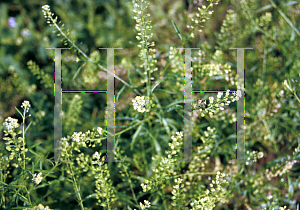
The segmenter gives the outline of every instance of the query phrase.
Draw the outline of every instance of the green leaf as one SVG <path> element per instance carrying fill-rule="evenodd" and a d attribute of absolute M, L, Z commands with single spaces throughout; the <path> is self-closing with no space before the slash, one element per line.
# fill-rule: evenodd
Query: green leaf
<path fill-rule="evenodd" d="M 299 3 L 298 1 L 291 1 L 287 2 L 284 6 L 286 6 L 284 7 L 289 6 Z"/>
<path fill-rule="evenodd" d="M 131 150 L 132 150 L 137 137 L 143 127 L 143 124 L 142 124 L 140 125 L 139 125 L 138 129 L 136 131 L 133 136 L 131 144 Z"/>
<path fill-rule="evenodd" d="M 162 120 L 163 124 L 166 129 L 167 134 L 170 136 L 170 129 L 167 122 L 165 118 L 162 118 Z"/>
<path fill-rule="evenodd" d="M 258 12 L 256 13 L 261 12 L 267 10 L 271 8 L 272 8 L 274 7 L 270 4 L 269 4 L 265 6 L 264 6 L 261 8 L 255 11 Z"/>
<path fill-rule="evenodd" d="M 30 124 L 26 127 L 24 134 L 25 135 L 29 127 L 31 126 L 32 122 L 31 120 Z"/>
<path fill-rule="evenodd" d="M 77 77 L 77 76 L 83 67 L 87 62 L 86 62 L 82 65 L 81 66 L 77 71 L 73 77 L 72 81 L 73 80 Z"/>
<path fill-rule="evenodd" d="M 181 40 L 183 40 L 181 35 L 174 21 L 172 21 L 172 23 L 177 33 Z"/>
<path fill-rule="evenodd" d="M 161 156 L 161 147 L 157 141 L 156 139 L 151 133 L 148 129 L 146 129 L 148 132 L 149 136 L 150 136 L 155 147 L 155 149 L 158 155 Z"/>
<path fill-rule="evenodd" d="M 135 65 L 131 60 L 132 67 L 133 66 L 137 73 L 138 72 L 144 79 L 145 77 L 145 76 Z"/>
<path fill-rule="evenodd" d="M 117 95 L 116 101 L 117 100 L 118 100 L 121 94 L 124 90 L 126 86 L 124 85 L 120 90 Z"/>
<path fill-rule="evenodd" d="M 97 196 L 97 194 L 95 193 L 93 194 L 91 194 L 85 197 L 83 200 L 84 201 L 91 198 L 96 198 Z"/>
<path fill-rule="evenodd" d="M 157 81 L 157 83 L 153 85 L 153 87 L 151 89 L 151 94 L 154 90 L 162 81 Z"/>
<path fill-rule="evenodd" d="M 41 158 L 41 155 L 39 155 L 33 151 L 34 150 L 29 149 L 29 152 Z"/>
<path fill-rule="evenodd" d="M 292 182 L 290 177 L 288 175 L 288 183 L 289 187 L 288 191 L 289 195 L 289 199 L 291 199 L 293 197 L 294 193 L 293 183 Z"/>
<path fill-rule="evenodd" d="M 171 94 L 175 94 L 176 93 L 166 90 L 157 88 L 154 90 L 159 91 L 161 91 L 166 92 Z"/>
<path fill-rule="evenodd" d="M 23 115 L 15 106 L 15 108 L 22 117 L 23 119 Z"/>
<path fill-rule="evenodd" d="M 179 105 L 174 105 L 174 106 L 168 109 L 167 112 L 169 112 L 175 109 L 183 109 L 183 107 Z"/>

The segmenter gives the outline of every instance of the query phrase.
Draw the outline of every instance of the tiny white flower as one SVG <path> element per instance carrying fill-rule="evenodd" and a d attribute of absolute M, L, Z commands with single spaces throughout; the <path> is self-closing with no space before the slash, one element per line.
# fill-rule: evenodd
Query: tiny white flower
<path fill-rule="evenodd" d="M 97 127 L 97 131 L 101 136 L 103 133 L 103 129 L 101 127 Z"/>
<path fill-rule="evenodd" d="M 37 184 L 38 184 L 42 181 L 43 177 L 41 177 L 42 173 L 38 173 L 40 174 L 34 174 L 32 180 L 34 182 Z"/>

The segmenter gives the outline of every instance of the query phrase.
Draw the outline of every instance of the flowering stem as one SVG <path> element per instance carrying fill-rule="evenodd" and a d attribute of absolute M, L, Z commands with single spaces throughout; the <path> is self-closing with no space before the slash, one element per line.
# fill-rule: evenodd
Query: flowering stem
<path fill-rule="evenodd" d="M 73 183 L 77 197 L 79 201 L 79 204 L 81 208 L 81 210 L 84 210 L 83 202 L 78 188 L 77 184 L 72 168 L 70 164 L 68 163 L 67 165 L 69 166 L 71 173 L 71 175 L 73 179 Z"/>
<path fill-rule="evenodd" d="M 46 11 L 48 12 L 47 13 L 48 17 L 57 29 L 67 41 L 71 43 L 72 46 L 90 62 L 94 64 L 97 64 L 99 68 L 103 70 L 107 73 L 112 74 L 112 73 L 107 71 L 107 69 L 102 66 L 98 63 L 89 58 L 81 49 L 77 47 L 73 41 L 68 38 L 68 37 L 57 24 L 56 22 L 56 18 L 55 20 L 53 19 L 51 14 L 50 9 Z M 125 85 L 132 89 L 133 89 L 133 91 L 139 95 L 141 95 L 141 93 L 140 93 L 129 84 L 116 75 L 113 76 L 115 77 L 119 80 Z"/>
<path fill-rule="evenodd" d="M 25 163 L 25 133 L 24 129 L 25 125 L 25 116 L 26 108 L 25 106 L 23 117 L 23 162 L 24 160 L 23 164 L 23 168 L 24 170 L 26 166 Z"/>

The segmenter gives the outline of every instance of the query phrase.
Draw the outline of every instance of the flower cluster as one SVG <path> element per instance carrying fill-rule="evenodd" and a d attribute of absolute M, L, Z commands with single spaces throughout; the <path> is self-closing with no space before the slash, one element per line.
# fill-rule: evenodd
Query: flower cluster
<path fill-rule="evenodd" d="M 55 28 L 61 33 L 56 35 L 58 36 L 62 36 L 61 35 L 67 40 L 64 41 L 64 45 L 67 45 L 67 41 L 70 41 L 74 46 L 75 44 L 66 36 L 69 34 L 69 30 L 67 30 L 67 33 L 65 33 L 63 32 L 64 28 L 64 24 L 63 23 L 61 27 L 59 27 L 60 21 L 57 25 L 57 19 L 58 17 L 56 15 L 55 19 L 53 19 L 54 13 L 53 14 L 50 10 L 50 6 L 49 5 L 45 5 L 41 7 L 45 18 L 47 19 L 47 23 L 54 27 Z M 63 40 L 64 39 L 60 40 L 63 41 Z M 75 47 L 75 48 L 79 49 L 76 47 Z M 55 32 L 54 30 L 53 33 Z"/>
<path fill-rule="evenodd" d="M 47 23 L 50 23 L 51 20 L 54 24 L 55 23 L 57 22 L 57 16 L 54 20 L 52 17 L 54 14 L 55 13 L 51 13 L 50 8 L 50 6 L 49 5 L 46 5 L 42 6 L 44 17 L 48 20 Z"/>
<path fill-rule="evenodd" d="M 158 68 L 153 66 L 157 63 L 155 52 L 156 50 L 148 47 L 154 47 L 156 43 L 152 42 L 148 42 L 148 38 L 149 39 L 153 37 L 153 33 L 148 34 L 147 32 L 151 31 L 152 27 L 151 22 L 151 20 L 146 20 L 147 17 L 150 17 L 150 14 L 145 14 L 145 10 L 146 10 L 149 4 L 147 1 L 143 0 L 137 1 L 138 0 L 133 0 L 133 4 L 134 8 L 133 12 L 137 15 L 133 17 L 135 19 L 137 24 L 136 24 L 135 28 L 138 32 L 136 37 L 139 42 L 140 43 L 136 46 L 142 49 L 141 50 L 139 55 L 140 59 L 144 62 L 139 66 L 145 68 L 144 75 L 145 73 L 146 79 L 142 79 L 142 83 L 146 83 L 148 78 L 148 82 L 155 79 L 151 77 L 151 73 L 158 70 Z M 154 54 L 150 54 L 152 51 Z M 149 83 L 148 86 L 150 85 Z"/>
<path fill-rule="evenodd" d="M 34 207 L 34 210 L 50 210 L 49 206 L 44 206 L 41 204 L 37 205 L 39 206 Z"/>
<path fill-rule="evenodd" d="M 157 191 L 160 187 L 164 186 L 164 182 L 170 183 L 170 180 L 166 178 L 172 175 L 176 175 L 175 168 L 175 157 L 179 155 L 178 154 L 180 150 L 183 143 L 182 139 L 183 135 L 182 132 L 176 132 L 176 135 L 171 135 L 172 143 L 169 143 L 171 150 L 168 150 L 164 153 L 166 153 L 167 157 L 159 157 L 161 156 L 157 155 L 154 157 L 152 157 L 153 162 L 155 163 L 155 167 L 153 167 L 152 171 L 155 175 L 150 179 L 152 180 L 145 180 L 145 183 L 142 183 L 141 186 L 144 192 L 149 191 L 153 192 Z"/>
<path fill-rule="evenodd" d="M 193 162 L 190 162 L 188 172 L 190 174 L 188 177 L 190 181 L 193 180 L 194 176 L 199 180 L 201 180 L 201 175 L 193 175 L 194 174 L 205 169 L 205 165 L 209 163 L 211 151 L 213 147 L 214 141 L 215 143 L 216 133 L 216 128 L 207 127 L 207 130 L 203 132 L 205 134 L 200 133 L 195 136 L 199 138 L 200 138 L 203 143 L 202 145 L 198 146 L 197 145 L 196 153 L 193 157 Z"/>
<path fill-rule="evenodd" d="M 292 160 L 294 161 L 286 161 L 286 163 L 283 168 L 282 170 L 278 169 L 279 168 L 279 164 L 275 165 L 277 166 L 271 167 L 271 171 L 268 169 L 266 169 L 266 176 L 269 181 L 273 178 L 279 176 L 281 176 L 286 173 L 292 168 L 295 163 L 300 162 L 296 160 Z M 273 171 L 276 170 L 276 172 L 275 173 L 271 172 Z"/>
<path fill-rule="evenodd" d="M 23 107 L 24 111 L 28 112 L 29 110 L 30 105 L 29 101 L 24 101 L 21 106 L 22 109 Z"/>
<path fill-rule="evenodd" d="M 95 194 L 96 192 L 96 197 L 98 200 L 98 204 L 104 207 L 108 207 L 108 209 L 111 209 L 111 204 L 115 202 L 115 198 L 116 190 L 114 187 L 110 178 L 110 172 L 109 172 L 107 164 L 105 164 L 105 156 L 101 157 L 100 159 L 101 153 L 95 152 L 93 156 L 93 158 L 97 160 L 92 162 L 92 173 L 95 177 L 96 181 L 95 182 L 96 187 Z"/>
<path fill-rule="evenodd" d="M 265 210 L 269 209 L 276 210 L 274 209 L 278 210 L 276 209 L 281 210 L 289 210 L 291 209 L 286 209 L 286 206 L 281 207 L 279 206 L 278 205 L 278 199 L 276 198 L 274 198 L 271 204 L 270 205 L 269 207 L 268 205 L 269 208 L 266 207 L 261 210 Z M 270 195 L 266 198 L 269 200 L 270 200 L 274 197 L 271 195 Z"/>
<path fill-rule="evenodd" d="M 137 96 L 133 99 L 132 100 L 135 111 L 136 109 L 137 111 L 142 113 L 145 112 L 149 112 L 152 105 L 153 108 L 155 105 L 154 106 L 152 99 L 151 101 L 150 97 L 146 96 L 147 97 L 143 96 Z"/>
<path fill-rule="evenodd" d="M 191 204 L 193 210 L 199 209 L 204 210 L 211 210 L 215 207 L 215 203 L 219 201 L 224 202 L 226 202 L 225 198 L 224 200 L 225 192 L 226 190 L 220 186 L 222 185 L 229 182 L 222 178 L 226 177 L 225 176 L 225 174 L 218 171 L 216 176 L 216 180 L 213 180 L 211 184 L 208 186 L 210 186 L 210 190 L 208 189 L 205 191 L 206 195 L 202 195 L 200 199 L 198 200 L 193 200 Z M 216 185 L 216 188 L 213 188 L 214 184 Z"/>
<path fill-rule="evenodd" d="M 171 205 L 178 208 L 182 207 L 183 204 L 185 199 L 182 197 L 186 197 L 184 192 L 184 188 L 183 179 L 179 178 L 177 178 L 174 180 L 175 184 L 173 187 L 172 194 L 174 196 L 170 197 L 172 198 L 172 202 Z"/>
<path fill-rule="evenodd" d="M 263 156 L 264 155 L 263 152 L 252 151 L 252 152 L 251 154 L 248 150 L 246 153 L 248 153 L 246 154 L 250 156 L 247 158 L 246 165 L 249 165 L 249 161 L 248 163 L 249 160 L 253 160 L 253 162 L 257 162 L 257 159 L 261 159 Z"/>
<path fill-rule="evenodd" d="M 144 200 L 144 204 L 143 205 L 140 201 L 140 206 L 142 210 L 146 210 L 146 209 L 151 207 L 151 203 L 149 201 L 145 200 Z"/>
<path fill-rule="evenodd" d="M 198 9 L 199 13 L 196 13 L 196 18 L 192 17 L 191 20 L 191 21 L 195 23 L 194 26 L 187 25 L 187 28 L 190 28 L 194 30 L 198 24 L 200 27 L 204 27 L 203 26 L 199 24 L 206 21 L 206 19 L 209 19 L 208 15 L 210 15 L 215 11 L 209 11 L 209 8 L 213 6 L 215 4 L 217 5 L 219 0 L 209 0 L 210 3 L 209 4 L 207 7 L 204 5 L 201 6 L 203 7 L 198 7 Z M 193 39 L 194 37 L 194 35 L 192 31 L 190 35 Z M 197 31 L 201 32 L 202 30 L 200 29 Z"/>
<path fill-rule="evenodd" d="M 6 118 L 4 123 L 3 124 L 7 129 L 9 134 L 12 134 L 14 129 L 19 127 L 18 120 L 10 117 L 9 117 L 7 118 Z"/>
<path fill-rule="evenodd" d="M 32 180 L 34 182 L 37 184 L 38 184 L 42 181 L 43 177 L 41 177 L 42 173 L 38 173 L 40 174 L 34 174 Z"/>
<path fill-rule="evenodd" d="M 209 97 L 209 105 L 208 103 L 207 108 L 202 107 L 205 105 L 206 105 L 206 101 L 202 100 L 198 100 L 198 103 L 194 103 L 193 105 L 193 109 L 198 111 L 201 115 L 203 117 L 206 115 L 203 113 L 207 113 L 209 113 L 210 116 L 213 116 L 212 115 L 220 110 L 224 110 L 224 106 L 227 105 L 228 105 L 232 102 L 237 101 L 242 97 L 241 90 L 238 90 L 232 94 L 234 95 L 230 97 L 232 99 L 228 100 L 229 98 L 230 90 L 227 90 L 226 93 L 225 97 L 221 100 L 222 95 L 223 97 L 223 92 L 218 92 L 217 98 L 215 102 L 215 100 L 214 97 Z"/>

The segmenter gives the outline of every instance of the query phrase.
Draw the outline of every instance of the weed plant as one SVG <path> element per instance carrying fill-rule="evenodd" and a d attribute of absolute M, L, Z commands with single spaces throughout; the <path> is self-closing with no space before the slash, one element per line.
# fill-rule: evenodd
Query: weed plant
<path fill-rule="evenodd" d="M 1 14 L 0 103 L 1 142 L 0 147 L 0 204 L 2 209 L 79 209 L 83 210 L 102 209 L 140 209 L 191 209 L 195 210 L 222 209 L 297 209 L 300 201 L 299 159 L 300 143 L 299 83 L 300 79 L 299 44 L 300 33 L 298 28 L 300 5 L 298 1 L 275 1 L 241 0 L 221 1 L 217 0 L 171 1 L 146 0 L 120 1 L 87 1 L 79 2 L 72 12 L 69 0 L 63 4 L 58 0 L 54 9 L 48 5 L 23 3 L 24 8 L 10 6 L 22 12 L 15 18 L 8 3 L 1 3 Z M 63 137 L 61 141 L 61 160 L 55 163 L 53 149 L 53 100 L 52 79 L 53 52 L 44 48 L 68 46 L 72 49 L 62 51 L 62 67 L 63 89 L 94 90 L 106 89 L 106 53 L 99 50 L 94 46 L 123 47 L 115 58 L 115 129 L 114 155 L 118 162 L 105 162 L 107 133 L 106 122 L 105 94 L 78 94 L 66 93 L 63 97 Z M 177 162 L 184 159 L 184 129 L 185 77 L 185 60 L 183 47 L 202 49 L 193 51 L 192 60 L 193 90 L 219 90 L 214 93 L 193 92 L 192 114 L 193 142 L 193 162 Z M 240 100 L 245 100 L 245 136 L 246 160 L 245 164 L 236 161 L 236 103 Z M 230 47 L 254 47 L 254 50 L 245 50 L 245 95 L 237 88 L 236 61 L 236 50 L 229 50 Z M 45 18 L 50 27 L 43 26 Z M 29 15 L 28 11 L 33 8 L 37 9 Z"/>

